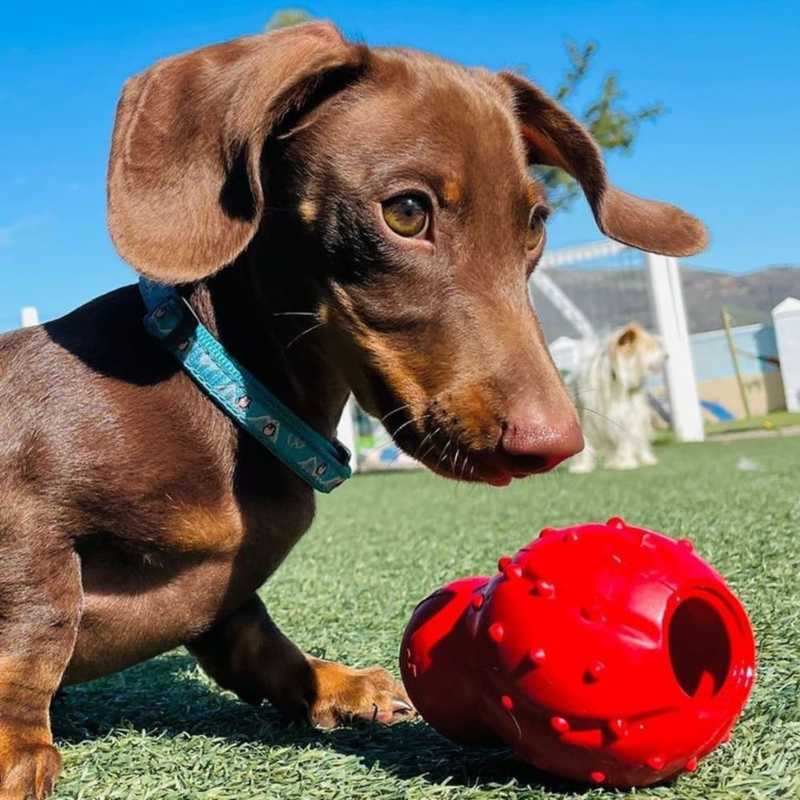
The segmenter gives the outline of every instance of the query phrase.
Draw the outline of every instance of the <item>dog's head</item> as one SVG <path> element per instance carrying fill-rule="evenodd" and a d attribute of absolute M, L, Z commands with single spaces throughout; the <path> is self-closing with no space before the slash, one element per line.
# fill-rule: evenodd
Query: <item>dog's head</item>
<path fill-rule="evenodd" d="M 649 374 L 660 373 L 666 358 L 666 353 L 660 338 L 650 333 L 637 323 L 632 323 L 612 334 L 608 342 L 609 354 L 616 379 L 628 390 L 640 389 L 644 384 Z"/>
<path fill-rule="evenodd" d="M 609 184 L 597 147 L 577 122 L 536 87 L 516 75 L 467 69 L 418 52 L 348 44 L 331 24 L 317 23 L 219 45 L 162 62 L 127 83 L 118 111 L 109 172 L 109 224 L 120 255 L 146 276 L 169 283 L 203 280 L 238 258 L 246 250 L 285 255 L 284 261 L 313 282 L 315 308 L 332 354 L 362 406 L 385 422 L 400 446 L 439 473 L 498 484 L 549 468 L 583 448 L 578 423 L 529 301 L 527 281 L 543 251 L 548 210 L 545 193 L 529 172 L 532 165 L 553 165 L 567 170 L 582 186 L 600 228 L 612 238 L 655 252 L 683 255 L 700 251 L 707 241 L 703 225 L 677 208 L 627 195 Z"/>

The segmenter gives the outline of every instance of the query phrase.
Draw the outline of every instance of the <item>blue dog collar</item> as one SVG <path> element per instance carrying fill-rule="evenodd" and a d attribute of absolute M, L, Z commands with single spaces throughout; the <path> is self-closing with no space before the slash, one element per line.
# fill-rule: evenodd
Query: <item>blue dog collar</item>
<path fill-rule="evenodd" d="M 140 292 L 148 312 L 144 319 L 145 328 L 161 347 L 176 358 L 187 373 L 232 419 L 314 489 L 327 494 L 351 476 L 349 451 L 337 439 L 327 440 L 295 415 L 233 358 L 200 322 L 187 302 L 174 288 L 150 282 L 143 278 L 139 282 Z"/>

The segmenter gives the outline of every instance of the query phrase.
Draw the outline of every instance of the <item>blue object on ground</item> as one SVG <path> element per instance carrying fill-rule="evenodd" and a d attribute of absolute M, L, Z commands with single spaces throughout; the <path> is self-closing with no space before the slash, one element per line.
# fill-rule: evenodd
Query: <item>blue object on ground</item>
<path fill-rule="evenodd" d="M 718 421 L 724 422 L 733 420 L 735 418 L 733 414 L 720 404 L 705 400 L 701 400 L 701 406 L 710 413 L 715 416 Z"/>

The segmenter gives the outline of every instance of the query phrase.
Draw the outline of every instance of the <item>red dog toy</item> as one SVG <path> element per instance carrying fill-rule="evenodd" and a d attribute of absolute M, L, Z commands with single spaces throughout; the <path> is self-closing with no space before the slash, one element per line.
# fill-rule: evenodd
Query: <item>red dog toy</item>
<path fill-rule="evenodd" d="M 496 576 L 459 579 L 419 603 L 405 632 L 401 650 L 401 670 L 408 693 L 423 717 L 442 734 L 459 743 L 506 742 L 520 759 L 567 778 L 618 787 L 647 786 L 695 769 L 698 761 L 726 740 L 750 693 L 754 677 L 755 651 L 753 633 L 745 611 L 719 574 L 695 554 L 689 540 L 677 541 L 613 518 L 606 524 L 592 523 L 559 530 L 549 529 L 511 558 L 501 558 Z"/>

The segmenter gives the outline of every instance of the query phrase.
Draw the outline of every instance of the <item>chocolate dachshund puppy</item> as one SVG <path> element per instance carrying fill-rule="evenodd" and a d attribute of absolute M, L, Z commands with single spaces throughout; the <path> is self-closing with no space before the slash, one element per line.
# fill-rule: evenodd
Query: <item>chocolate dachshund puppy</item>
<path fill-rule="evenodd" d="M 444 477 L 496 485 L 550 469 L 584 447 L 575 411 L 551 360 L 527 291 L 528 279 L 542 253 L 548 208 L 544 190 L 531 176 L 532 165 L 559 166 L 579 182 L 602 232 L 634 247 L 675 255 L 695 254 L 707 244 L 705 228 L 676 207 L 628 195 L 610 184 L 597 148 L 583 127 L 538 88 L 515 74 L 469 69 L 420 52 L 350 43 L 329 23 L 314 23 L 237 40 L 167 59 L 127 81 L 117 111 L 108 177 L 108 220 L 116 250 L 144 277 L 175 289 L 229 355 L 320 436 L 331 437 L 350 391 L 369 413 L 385 419 L 399 446 Z M 51 697 L 59 687 L 99 678 L 184 644 L 216 682 L 252 704 L 266 699 L 282 711 L 324 727 L 362 718 L 384 724 L 414 713 L 401 684 L 382 668 L 354 669 L 308 656 L 272 622 L 257 592 L 313 521 L 313 489 L 226 413 L 144 329 L 145 306 L 136 285 L 106 294 L 53 323 L 0 337 L 0 799 L 41 798 L 51 791 L 62 764 L 48 723 Z"/>

